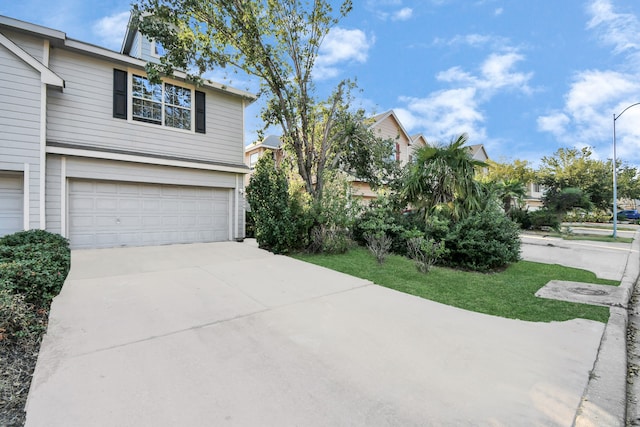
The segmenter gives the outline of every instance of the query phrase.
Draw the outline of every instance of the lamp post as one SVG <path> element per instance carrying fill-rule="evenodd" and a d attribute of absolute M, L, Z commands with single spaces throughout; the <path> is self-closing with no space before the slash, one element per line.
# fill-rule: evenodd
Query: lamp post
<path fill-rule="evenodd" d="M 613 114 L 613 238 L 616 239 L 617 235 L 617 170 L 616 147 L 616 120 L 625 112 L 629 109 L 640 104 L 640 103 L 635 103 L 627 106 L 619 115 Z"/>

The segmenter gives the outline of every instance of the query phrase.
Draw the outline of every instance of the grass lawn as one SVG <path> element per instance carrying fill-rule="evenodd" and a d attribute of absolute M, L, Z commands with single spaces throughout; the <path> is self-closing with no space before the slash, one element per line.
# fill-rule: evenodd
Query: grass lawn
<path fill-rule="evenodd" d="M 587 228 L 607 230 L 613 230 L 613 224 L 604 224 L 598 225 L 582 223 L 573 223 L 568 227 L 575 228 Z M 636 228 L 625 226 L 621 226 L 617 225 L 617 230 L 624 231 L 636 231 Z"/>
<path fill-rule="evenodd" d="M 391 255 L 382 266 L 378 264 L 366 248 L 356 248 L 345 254 L 337 255 L 323 255 L 295 254 L 295 258 L 365 279 L 369 280 L 376 284 L 445 304 L 468 310 L 509 318 L 540 322 L 561 321 L 577 318 L 583 318 L 604 322 L 608 321 L 609 311 L 608 307 L 602 307 L 544 299 L 535 297 L 535 292 L 551 280 L 567 280 L 618 286 L 617 281 L 598 279 L 592 272 L 556 265 L 552 265 L 523 261 L 513 264 L 504 271 L 487 274 L 461 271 L 445 268 L 435 267 L 426 275 L 418 272 L 412 261 L 402 256 Z"/>
<path fill-rule="evenodd" d="M 562 235 L 563 240 L 585 240 L 603 242 L 610 242 L 629 243 L 633 243 L 633 238 L 617 236 L 615 239 L 610 235 L 584 234 L 574 234 L 570 235 Z"/>

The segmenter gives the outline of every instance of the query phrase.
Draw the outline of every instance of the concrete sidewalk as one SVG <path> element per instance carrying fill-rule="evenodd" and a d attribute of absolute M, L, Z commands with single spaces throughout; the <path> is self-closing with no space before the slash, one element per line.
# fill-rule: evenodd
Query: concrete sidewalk
<path fill-rule="evenodd" d="M 610 306 L 610 316 L 604 331 L 592 371 L 574 422 L 575 427 L 608 426 L 624 427 L 626 423 L 627 397 L 627 343 L 628 307 L 631 296 L 640 274 L 640 230 L 636 229 L 633 243 L 629 244 L 613 242 L 606 243 L 583 241 L 565 241 L 561 239 L 527 235 L 522 236 L 522 251 L 524 259 L 585 269 L 593 272 L 599 277 L 621 281 L 620 285 L 613 289 L 607 286 L 553 281 L 538 291 L 535 295 L 562 300 Z"/>
<path fill-rule="evenodd" d="M 352 277 L 237 243 L 219 243 L 72 252 L 72 272 L 52 307 L 48 332 L 44 339 L 27 406 L 27 426 L 121 426 L 302 425 L 306 426 L 519 425 L 570 426 L 573 419 L 597 353 L 604 326 L 600 323 L 581 319 L 558 323 L 533 323 L 501 318 L 465 311 L 380 287 Z"/>

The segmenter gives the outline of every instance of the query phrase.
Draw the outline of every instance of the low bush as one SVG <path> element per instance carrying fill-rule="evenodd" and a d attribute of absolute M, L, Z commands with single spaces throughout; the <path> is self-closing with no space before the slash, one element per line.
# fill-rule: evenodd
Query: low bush
<path fill-rule="evenodd" d="M 526 230 L 532 228 L 532 224 L 531 215 L 527 210 L 521 209 L 511 209 L 508 214 L 512 221 L 516 222 L 520 227 L 521 229 Z"/>
<path fill-rule="evenodd" d="M 16 233 L 0 238 L 0 287 L 19 294 L 24 295 L 26 302 L 34 305 L 39 308 L 48 308 L 51 301 L 60 291 L 70 267 L 70 255 L 68 241 L 61 236 L 42 230 L 30 230 Z"/>
<path fill-rule="evenodd" d="M 428 240 L 421 236 L 409 238 L 407 241 L 409 257 L 413 260 L 418 270 L 422 273 L 428 273 L 433 265 L 444 255 L 446 251 L 444 242 L 440 242 L 436 243 L 432 238 Z"/>
<path fill-rule="evenodd" d="M 531 221 L 531 228 L 533 229 L 540 230 L 545 228 L 549 228 L 554 230 L 559 231 L 561 225 L 559 220 L 557 214 L 553 212 L 546 208 L 542 208 L 535 211 L 531 212 L 529 216 Z"/>
<path fill-rule="evenodd" d="M 379 264 L 383 264 L 389 253 L 392 243 L 392 239 L 383 232 L 379 232 L 375 233 L 365 233 L 365 239 L 367 243 L 367 247 L 374 256 Z"/>
<path fill-rule="evenodd" d="M 520 241 L 518 225 L 502 213 L 490 210 L 475 213 L 457 223 L 448 235 L 445 242 L 448 252 L 444 260 L 446 264 L 452 267 L 478 271 L 487 271 L 501 268 L 520 259 Z"/>

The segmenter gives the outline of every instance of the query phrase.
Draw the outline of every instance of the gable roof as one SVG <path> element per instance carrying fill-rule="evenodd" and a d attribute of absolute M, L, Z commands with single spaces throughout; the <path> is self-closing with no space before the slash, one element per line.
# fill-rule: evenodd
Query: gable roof
<path fill-rule="evenodd" d="M 53 86 L 64 88 L 65 84 L 64 80 L 46 66 L 17 45 L 3 34 L 0 32 L 0 44 L 2 45 L 28 65 L 40 73 L 42 83 Z M 43 29 L 51 36 L 58 39 L 62 33 L 32 24 L 27 23 L 3 16 L 0 16 L 0 26 L 12 27 L 18 29 L 22 28 L 30 32 L 39 28 Z"/>
<path fill-rule="evenodd" d="M 423 134 L 417 134 L 412 136 L 411 137 L 411 144 L 414 145 L 412 144 L 422 143 L 422 145 L 428 145 L 428 142 L 426 138 Z"/>
<path fill-rule="evenodd" d="M 484 161 L 485 159 L 489 159 L 489 157 L 485 149 L 483 144 L 473 144 L 475 145 L 471 145 L 467 146 L 468 149 L 472 157 L 475 159 Z M 477 155 L 481 155 L 485 158 L 479 159 Z"/>
<path fill-rule="evenodd" d="M 280 140 L 280 136 L 274 135 L 269 135 L 261 141 L 251 144 L 245 147 L 245 153 L 247 153 L 261 147 L 273 150 L 279 150 L 282 146 L 282 141 Z"/>
<path fill-rule="evenodd" d="M 413 142 L 410 136 L 402 124 L 393 110 L 388 111 L 377 115 L 373 117 L 373 124 L 369 127 L 374 127 L 385 120 L 390 117 L 395 121 L 401 131 L 409 142 L 409 143 Z"/>
<path fill-rule="evenodd" d="M 12 30 L 42 37 L 49 40 L 54 46 L 63 47 L 83 54 L 118 63 L 128 66 L 132 66 L 144 69 L 146 62 L 142 60 L 105 48 L 84 42 L 68 38 L 64 32 L 33 24 L 0 15 L 0 28 L 6 27 Z M 243 98 L 250 103 L 257 99 L 256 95 L 242 90 L 233 88 L 226 85 L 205 79 L 203 85 L 204 87 Z M 61 82 L 63 88 L 64 80 L 57 81 L 50 73 L 54 73 L 34 58 L 29 55 L 7 38 L 3 37 L 11 44 L 15 46 L 8 49 L 21 51 L 35 62 L 40 64 L 40 66 L 34 63 L 28 65 L 40 67 L 46 74 L 47 79 L 52 79 L 52 84 Z M 173 74 L 178 78 L 183 80 L 187 77 L 186 73 L 177 71 Z M 21 59 L 26 60 L 21 55 Z M 4 45 L 4 41 L 0 41 Z"/>

